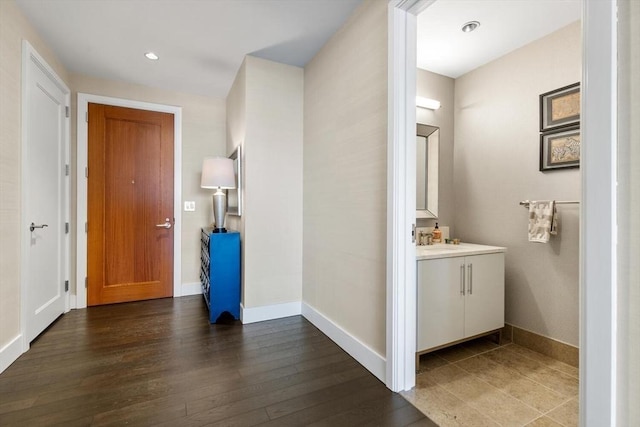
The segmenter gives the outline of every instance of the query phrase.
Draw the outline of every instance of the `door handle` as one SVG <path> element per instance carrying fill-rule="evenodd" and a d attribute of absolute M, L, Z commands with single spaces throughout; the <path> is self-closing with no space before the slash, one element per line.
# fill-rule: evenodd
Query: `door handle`
<path fill-rule="evenodd" d="M 165 223 L 161 224 L 156 224 L 156 227 L 161 228 L 170 229 L 172 226 L 171 222 L 169 218 L 166 218 L 165 221 Z"/>
<path fill-rule="evenodd" d="M 468 281 L 469 285 L 468 288 L 468 292 L 470 296 L 472 293 L 473 282 L 472 275 L 472 266 L 471 262 L 468 266 L 468 277 L 469 275 Z"/>
<path fill-rule="evenodd" d="M 460 293 L 463 297 L 465 294 L 465 275 L 464 264 L 463 264 L 461 265 L 460 266 Z"/>
<path fill-rule="evenodd" d="M 32 233 L 35 229 L 42 229 L 48 227 L 48 224 L 36 225 L 32 222 L 29 228 Z"/>

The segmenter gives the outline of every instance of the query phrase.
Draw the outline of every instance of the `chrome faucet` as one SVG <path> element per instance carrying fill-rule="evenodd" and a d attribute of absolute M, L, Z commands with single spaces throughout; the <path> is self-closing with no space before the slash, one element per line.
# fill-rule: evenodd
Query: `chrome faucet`
<path fill-rule="evenodd" d="M 423 245 L 433 245 L 432 238 L 433 237 L 432 233 L 425 233 L 424 231 L 420 231 L 419 236 L 418 245 L 422 246 Z"/>

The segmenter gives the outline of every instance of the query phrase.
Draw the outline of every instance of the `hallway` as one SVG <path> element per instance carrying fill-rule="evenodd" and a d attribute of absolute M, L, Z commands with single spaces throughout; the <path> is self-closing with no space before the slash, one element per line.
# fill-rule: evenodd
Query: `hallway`
<path fill-rule="evenodd" d="M 391 392 L 382 383 L 301 316 L 245 325 L 209 325 L 202 296 L 192 296 L 95 307 L 84 310 L 74 310 L 60 318 L 33 343 L 31 349 L 0 375 L 0 426 L 37 426 L 54 425 L 77 426 L 135 425 L 198 426 L 202 425 L 241 426 L 262 425 L 271 426 L 322 425 L 341 426 L 370 425 L 389 426 L 434 426 L 422 414 L 399 395 Z"/>

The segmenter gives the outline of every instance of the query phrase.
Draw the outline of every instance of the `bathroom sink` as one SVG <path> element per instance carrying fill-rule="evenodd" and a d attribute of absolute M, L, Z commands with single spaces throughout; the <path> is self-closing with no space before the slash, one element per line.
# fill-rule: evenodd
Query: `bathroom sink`
<path fill-rule="evenodd" d="M 419 260 L 466 256 L 491 253 L 505 252 L 507 248 L 493 246 L 473 244 L 464 242 L 457 245 L 440 243 L 432 245 L 421 245 L 416 246 L 416 259 Z"/>

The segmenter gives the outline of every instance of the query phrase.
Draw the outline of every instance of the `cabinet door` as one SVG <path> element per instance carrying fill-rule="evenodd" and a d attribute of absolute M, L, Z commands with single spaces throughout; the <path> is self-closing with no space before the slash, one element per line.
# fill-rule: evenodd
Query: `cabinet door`
<path fill-rule="evenodd" d="M 418 261 L 417 312 L 418 321 L 417 330 L 417 351 L 421 351 L 448 343 L 463 338 L 464 328 L 464 301 L 462 276 L 461 272 L 464 267 L 464 257 L 458 257 Z"/>
<path fill-rule="evenodd" d="M 466 286 L 465 321 L 464 336 L 468 337 L 499 328 L 504 327 L 504 253 L 468 256 L 465 259 Z"/>

